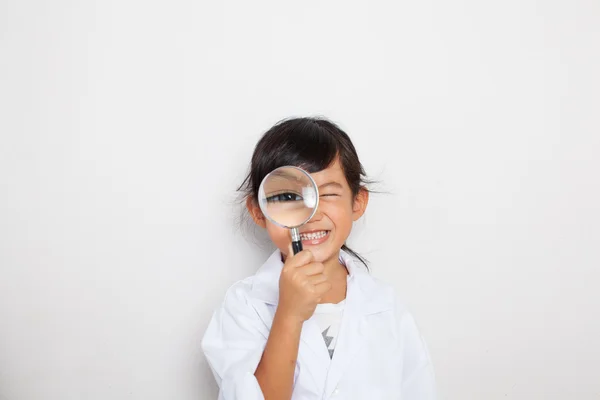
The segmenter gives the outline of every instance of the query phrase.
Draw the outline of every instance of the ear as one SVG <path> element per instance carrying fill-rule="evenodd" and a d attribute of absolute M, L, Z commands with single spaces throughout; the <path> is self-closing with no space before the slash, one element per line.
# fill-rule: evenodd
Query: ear
<path fill-rule="evenodd" d="M 353 221 L 357 221 L 364 213 L 367 207 L 369 199 L 369 191 L 365 188 L 361 188 L 358 193 L 355 197 L 353 203 Z"/>
<path fill-rule="evenodd" d="M 256 224 L 262 228 L 266 228 L 266 221 L 264 216 L 258 205 L 250 195 L 246 200 L 246 207 L 253 220 Z"/>

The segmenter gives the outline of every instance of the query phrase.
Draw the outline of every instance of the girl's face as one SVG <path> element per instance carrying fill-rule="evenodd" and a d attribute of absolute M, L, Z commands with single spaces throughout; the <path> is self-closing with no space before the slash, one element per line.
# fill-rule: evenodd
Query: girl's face
<path fill-rule="evenodd" d="M 315 261 L 325 263 L 333 260 L 337 260 L 340 249 L 347 239 L 351 231 L 353 221 L 357 220 L 364 214 L 368 201 L 368 191 L 362 189 L 354 199 L 352 193 L 338 159 L 327 168 L 311 175 L 319 189 L 319 203 L 317 211 L 311 220 L 299 228 L 304 249 L 308 249 L 313 253 Z M 266 229 L 272 241 L 287 258 L 291 245 L 290 229 L 280 227 L 267 220 L 254 200 L 248 198 L 247 207 L 254 221 L 260 226 Z"/>

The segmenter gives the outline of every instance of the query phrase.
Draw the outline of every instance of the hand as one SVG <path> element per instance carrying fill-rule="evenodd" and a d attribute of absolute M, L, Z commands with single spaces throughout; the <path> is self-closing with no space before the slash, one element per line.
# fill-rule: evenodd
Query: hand
<path fill-rule="evenodd" d="M 280 276 L 279 285 L 279 304 L 276 312 L 282 317 L 290 318 L 299 322 L 304 322 L 312 316 L 323 295 L 331 289 L 332 285 L 324 274 L 324 265 L 319 262 L 314 262 L 314 257 L 309 250 L 303 250 L 295 255 L 287 257 Z"/>

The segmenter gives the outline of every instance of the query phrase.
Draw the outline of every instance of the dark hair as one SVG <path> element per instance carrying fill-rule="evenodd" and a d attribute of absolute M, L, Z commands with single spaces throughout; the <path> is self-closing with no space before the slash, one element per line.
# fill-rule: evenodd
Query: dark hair
<path fill-rule="evenodd" d="M 339 126 L 323 117 L 285 118 L 266 131 L 255 147 L 250 164 L 250 171 L 238 189 L 247 198 L 257 199 L 260 185 L 265 176 L 273 170 L 281 166 L 290 165 L 302 168 L 311 173 L 317 172 L 327 168 L 338 156 L 341 166 L 354 198 L 361 190 L 369 190 L 365 185 L 373 182 L 366 179 L 365 171 L 359 160 L 356 150 L 349 137 Z M 360 260 L 368 269 L 367 260 L 344 244 L 341 248 Z"/>

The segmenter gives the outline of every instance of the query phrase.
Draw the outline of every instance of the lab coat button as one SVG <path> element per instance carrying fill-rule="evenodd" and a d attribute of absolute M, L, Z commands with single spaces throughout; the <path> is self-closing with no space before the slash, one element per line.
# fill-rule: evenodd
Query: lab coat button
<path fill-rule="evenodd" d="M 340 390 L 338 389 L 340 388 L 337 388 L 333 391 L 332 396 L 336 396 L 338 395 Z"/>

